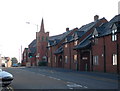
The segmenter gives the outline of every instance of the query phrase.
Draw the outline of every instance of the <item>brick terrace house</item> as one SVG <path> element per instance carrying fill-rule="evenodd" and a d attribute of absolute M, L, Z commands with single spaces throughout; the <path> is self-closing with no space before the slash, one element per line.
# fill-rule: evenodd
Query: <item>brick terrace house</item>
<path fill-rule="evenodd" d="M 109 21 L 110 22 L 105 23 L 99 27 L 95 28 L 94 31 L 92 41 L 93 43 L 92 47 L 93 63 L 93 71 L 105 72 L 116 73 L 120 73 L 120 65 L 119 67 L 120 63 L 120 15 L 116 15 L 116 16 Z"/>
<path fill-rule="evenodd" d="M 36 66 L 36 39 L 34 39 L 28 46 L 28 48 L 25 48 L 22 55 L 22 66 Z"/>
<path fill-rule="evenodd" d="M 91 62 L 90 55 L 90 49 L 87 45 L 91 46 L 90 45 L 89 41 L 88 39 L 92 36 L 92 32 L 93 32 L 95 27 L 98 26 L 99 26 L 104 23 L 108 21 L 104 18 L 100 19 L 98 19 L 99 17 L 97 14 L 94 18 L 94 22 L 92 22 L 81 27 L 80 29 L 76 28 L 72 30 L 66 29 L 67 31 L 64 33 L 60 35 L 54 36 L 49 38 L 48 49 L 48 66 L 55 67 L 60 67 L 69 69 L 80 70 L 84 71 L 87 70 L 89 71 L 90 69 L 90 60 Z M 90 58 L 88 58 L 86 60 L 86 56 Z"/>
<path fill-rule="evenodd" d="M 47 48 L 48 48 L 47 54 L 48 62 L 48 66 L 53 67 L 60 67 L 64 68 L 64 60 L 63 49 L 63 45 L 62 45 L 65 40 L 66 37 L 73 34 L 75 30 L 76 32 L 77 28 L 70 30 L 68 29 L 70 28 L 66 28 L 66 32 L 65 32 L 62 34 L 54 36 L 49 37 L 49 40 Z"/>
<path fill-rule="evenodd" d="M 65 60 L 65 64 L 64 64 L 66 68 L 69 68 L 75 70 L 86 71 L 90 71 L 91 69 L 91 61 L 92 61 L 90 56 L 91 54 L 91 44 L 89 39 L 92 35 L 93 31 L 96 26 L 100 26 L 103 23 L 107 22 L 107 20 L 105 18 L 99 19 L 99 16 L 97 15 L 95 16 L 94 17 L 94 21 L 88 24 L 84 25 L 72 34 L 74 35 L 71 35 L 71 37 L 69 35 L 69 38 L 66 37 L 67 42 L 66 40 L 64 43 L 64 52 Z M 71 39 L 69 39 L 70 37 Z"/>
<path fill-rule="evenodd" d="M 28 48 L 24 48 L 24 50 L 22 54 L 22 66 L 26 66 L 26 62 L 28 62 Z"/>

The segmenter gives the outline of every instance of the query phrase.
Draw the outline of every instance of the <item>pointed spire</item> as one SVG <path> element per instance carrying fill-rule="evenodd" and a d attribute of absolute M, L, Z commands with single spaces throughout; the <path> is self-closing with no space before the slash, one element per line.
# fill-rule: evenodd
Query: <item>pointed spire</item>
<path fill-rule="evenodd" d="M 42 17 L 42 20 L 41 25 L 40 32 L 44 32 L 43 33 L 45 32 L 44 27 L 44 22 Z"/>

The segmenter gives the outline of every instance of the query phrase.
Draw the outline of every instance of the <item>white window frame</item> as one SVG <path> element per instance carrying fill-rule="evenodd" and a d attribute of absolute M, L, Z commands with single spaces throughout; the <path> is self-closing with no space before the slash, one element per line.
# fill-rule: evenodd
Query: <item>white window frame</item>
<path fill-rule="evenodd" d="M 65 63 L 69 62 L 68 61 L 68 57 L 66 55 L 65 57 Z"/>
<path fill-rule="evenodd" d="M 77 56 L 78 58 L 77 54 L 75 55 L 74 56 L 74 63 L 77 62 Z"/>
<path fill-rule="evenodd" d="M 117 54 L 113 54 L 112 57 L 112 63 L 113 65 L 117 65 Z"/>
<path fill-rule="evenodd" d="M 112 32 L 112 41 L 116 41 L 117 39 L 117 34 L 115 34 L 117 31 L 117 29 L 113 29 Z"/>
<path fill-rule="evenodd" d="M 48 59 L 48 63 L 52 62 L 50 60 L 50 56 Z"/>
<path fill-rule="evenodd" d="M 93 56 L 93 65 L 99 65 L 99 57 L 97 56 Z"/>
<path fill-rule="evenodd" d="M 74 41 L 74 45 L 75 47 L 78 43 L 78 40 Z"/>
<path fill-rule="evenodd" d="M 55 55 L 55 62 L 55 64 L 57 60 L 56 59 L 57 59 Z"/>
<path fill-rule="evenodd" d="M 65 44 L 65 48 L 69 47 L 67 46 L 69 45 Z"/>

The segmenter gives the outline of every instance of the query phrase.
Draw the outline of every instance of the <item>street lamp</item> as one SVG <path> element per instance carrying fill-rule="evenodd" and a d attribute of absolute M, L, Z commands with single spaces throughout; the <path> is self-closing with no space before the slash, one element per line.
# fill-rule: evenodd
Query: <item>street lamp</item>
<path fill-rule="evenodd" d="M 38 31 L 38 24 L 35 24 L 30 22 L 26 22 L 26 24 L 31 24 L 36 26 L 37 28 L 37 33 Z"/>

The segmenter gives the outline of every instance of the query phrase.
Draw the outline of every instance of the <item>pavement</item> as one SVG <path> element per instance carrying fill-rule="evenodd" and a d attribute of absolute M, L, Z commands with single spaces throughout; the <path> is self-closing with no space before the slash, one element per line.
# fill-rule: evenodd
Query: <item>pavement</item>
<path fill-rule="evenodd" d="M 66 73 L 67 72 L 77 73 L 75 74 L 84 75 L 85 76 L 95 78 L 93 77 L 98 78 L 109 79 L 117 81 L 119 80 L 120 82 L 120 75 L 112 73 L 108 73 L 98 72 L 92 72 L 82 71 L 78 71 L 69 69 L 59 68 L 54 68 L 45 66 L 42 66 L 38 67 L 31 67 L 29 68 L 43 69 L 56 71 L 65 73 L 64 72 Z"/>

